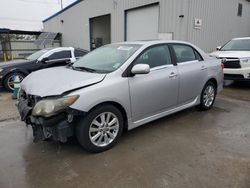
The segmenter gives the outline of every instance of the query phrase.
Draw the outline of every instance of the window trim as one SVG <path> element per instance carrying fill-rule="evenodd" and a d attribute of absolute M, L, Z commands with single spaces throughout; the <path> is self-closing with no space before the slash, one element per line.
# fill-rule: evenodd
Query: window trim
<path fill-rule="evenodd" d="M 204 61 L 204 59 L 202 55 L 192 46 L 188 44 L 182 43 L 169 43 L 169 45 L 172 51 L 173 55 L 175 59 L 176 65 L 185 64 L 185 63 L 197 61 L 198 62 Z M 175 45 L 181 45 L 191 47 L 193 51 L 195 56 L 197 59 L 190 61 L 180 62 L 178 63 L 176 54 L 173 46 Z M 197 52 L 197 54 L 201 57 L 201 61 L 200 59 L 199 61 L 196 55 L 195 52 Z"/>
<path fill-rule="evenodd" d="M 72 58 L 59 58 L 61 59 L 56 59 L 45 61 L 49 63 L 61 62 L 66 61 L 68 61 Z"/>
<path fill-rule="evenodd" d="M 137 56 L 130 64 L 122 74 L 122 77 L 131 77 L 135 76 L 131 73 L 131 71 L 134 65 L 134 62 L 146 51 L 152 48 L 160 46 L 167 46 L 169 49 L 170 54 L 171 64 L 167 65 L 164 65 L 156 67 L 151 68 L 150 70 L 154 71 L 157 70 L 165 68 L 171 66 L 175 66 L 177 65 L 174 57 L 172 53 L 170 43 L 161 43 L 159 44 L 155 44 L 150 46 L 146 48 L 141 52 L 137 55 Z"/>
<path fill-rule="evenodd" d="M 71 59 L 72 57 L 72 51 L 70 50 L 62 50 L 60 51 L 56 51 L 51 54 L 46 58 L 48 58 L 56 53 L 64 52 L 65 51 L 70 52 L 70 57 L 63 58 L 51 59 L 47 60 L 49 61 L 60 60 L 67 59 Z"/>

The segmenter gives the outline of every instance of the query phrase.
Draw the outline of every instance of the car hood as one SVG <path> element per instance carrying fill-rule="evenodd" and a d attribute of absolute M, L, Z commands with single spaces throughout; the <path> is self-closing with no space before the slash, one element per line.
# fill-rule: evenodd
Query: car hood
<path fill-rule="evenodd" d="M 16 67 L 23 64 L 30 63 L 31 61 L 23 59 L 18 59 L 20 60 L 14 60 L 2 63 L 0 63 L 0 68 L 7 68 Z"/>
<path fill-rule="evenodd" d="M 212 53 L 209 55 L 214 56 L 218 58 L 225 58 L 223 57 L 232 58 L 249 58 L 250 56 L 250 51 L 216 51 Z"/>
<path fill-rule="evenodd" d="M 42 97 L 53 96 L 60 95 L 68 91 L 78 89 L 92 85 L 100 82 L 104 79 L 106 74 L 100 74 L 80 71 L 72 70 L 71 68 L 65 67 L 56 67 L 58 68 L 53 68 L 45 69 L 38 71 L 32 73 L 23 80 L 21 84 L 21 88 L 28 94 L 30 95 L 34 95 Z"/>

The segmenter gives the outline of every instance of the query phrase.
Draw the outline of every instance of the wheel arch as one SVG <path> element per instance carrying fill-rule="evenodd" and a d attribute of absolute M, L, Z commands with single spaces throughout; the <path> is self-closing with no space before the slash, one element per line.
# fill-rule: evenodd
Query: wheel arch
<path fill-rule="evenodd" d="M 1 83 L 3 86 L 4 88 L 4 85 L 6 77 L 10 75 L 11 74 L 16 73 L 20 73 L 24 75 L 24 77 L 25 77 L 29 74 L 25 73 L 26 72 L 19 69 L 14 69 L 16 70 L 12 70 L 8 72 L 5 74 L 4 75 L 2 79 L 2 83 Z"/>
<path fill-rule="evenodd" d="M 100 106 L 110 104 L 108 105 L 112 105 L 118 109 L 122 114 L 124 121 L 124 130 L 127 131 L 128 129 L 128 119 L 127 112 L 123 106 L 119 103 L 114 101 L 105 101 L 100 103 L 99 103 L 92 107 L 88 112 L 92 111 L 93 110 Z"/>
<path fill-rule="evenodd" d="M 20 73 L 24 75 L 25 76 L 29 75 L 28 74 L 28 73 L 20 69 L 16 69 L 12 70 L 8 72 L 4 75 L 2 81 L 3 79 L 3 83 L 4 81 L 8 75 L 15 73 Z"/>
<path fill-rule="evenodd" d="M 212 77 L 213 78 L 211 78 L 205 83 L 207 84 L 209 82 L 213 82 L 211 83 L 215 84 L 216 91 L 217 93 L 218 83 L 216 79 Z"/>

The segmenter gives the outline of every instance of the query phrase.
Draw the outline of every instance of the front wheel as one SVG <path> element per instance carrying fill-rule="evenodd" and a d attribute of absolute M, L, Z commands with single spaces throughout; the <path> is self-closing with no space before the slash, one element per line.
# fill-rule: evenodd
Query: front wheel
<path fill-rule="evenodd" d="M 10 73 L 9 76 L 8 74 L 4 80 L 4 85 L 5 89 L 6 89 L 11 92 L 14 90 L 14 85 L 15 77 L 17 76 L 19 78 L 20 82 L 24 79 L 25 75 L 24 77 L 24 74 L 20 73 Z"/>
<path fill-rule="evenodd" d="M 80 120 L 77 126 L 76 131 L 76 135 L 79 142 L 85 150 L 96 153 L 104 151 L 109 149 L 116 144 L 118 140 L 122 133 L 123 127 L 123 117 L 121 113 L 117 108 L 112 105 L 104 105 L 98 107 L 93 110 Z"/>
<path fill-rule="evenodd" d="M 210 82 L 207 82 L 203 89 L 201 94 L 200 101 L 199 109 L 203 111 L 205 111 L 211 109 L 215 101 L 216 95 L 216 87 L 214 83 L 209 81 Z"/>

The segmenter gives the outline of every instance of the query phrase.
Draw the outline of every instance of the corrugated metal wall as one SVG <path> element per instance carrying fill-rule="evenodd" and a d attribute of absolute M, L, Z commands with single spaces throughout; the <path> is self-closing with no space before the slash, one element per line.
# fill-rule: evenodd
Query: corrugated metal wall
<path fill-rule="evenodd" d="M 188 41 L 197 45 L 206 51 L 210 51 L 217 46 L 222 44 L 234 37 L 250 36 L 250 3 L 245 0 L 85 0 L 55 17 L 44 23 L 44 31 L 58 32 L 62 33 L 62 44 L 65 46 L 71 46 L 80 47 L 85 49 L 89 49 L 89 18 L 107 14 L 111 14 L 111 41 L 116 42 L 123 41 L 125 33 L 125 10 L 158 2 L 160 4 L 159 31 L 160 33 L 173 32 L 174 39 Z M 201 18 L 203 23 L 201 29 L 201 30 L 194 29 L 194 18 Z M 237 14 L 238 4 L 240 1 L 243 5 L 243 16 L 238 18 Z M 179 18 L 180 15 L 184 15 L 184 18 Z"/>
<path fill-rule="evenodd" d="M 221 45 L 229 40 L 234 37 L 239 37 L 250 36 L 250 3 L 245 0 L 191 0 L 189 10 L 190 19 L 201 18 L 203 22 L 201 30 L 196 30 L 192 28 L 192 24 L 189 24 L 188 32 L 188 36 L 187 40 L 192 42 L 204 49 L 210 51 L 216 46 Z M 238 8 L 238 4 L 239 2 L 243 4 L 243 13 L 242 17 L 237 16 Z"/>

